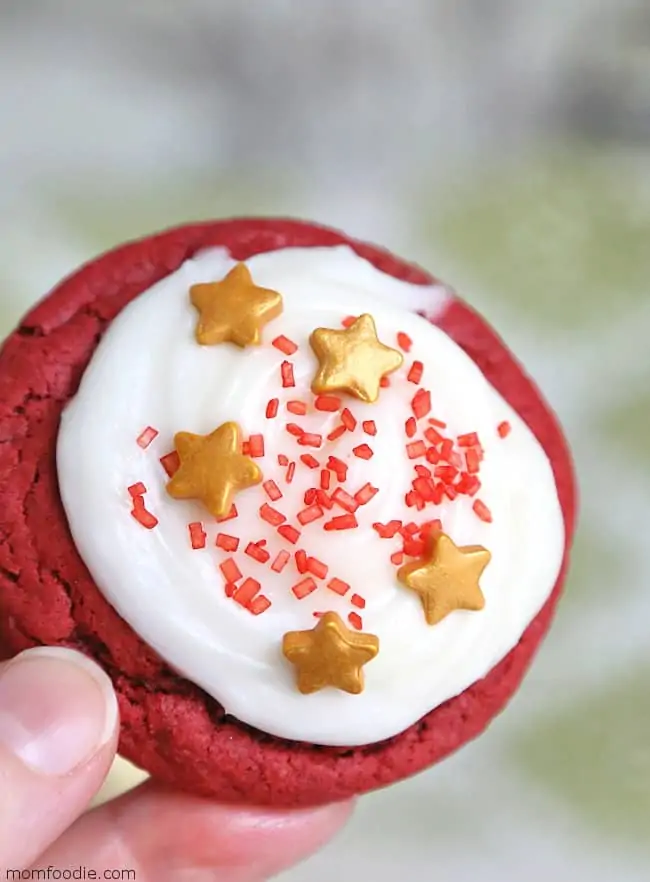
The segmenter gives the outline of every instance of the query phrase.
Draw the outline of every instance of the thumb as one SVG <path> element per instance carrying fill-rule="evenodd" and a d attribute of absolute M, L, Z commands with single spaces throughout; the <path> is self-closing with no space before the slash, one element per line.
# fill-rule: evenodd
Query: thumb
<path fill-rule="evenodd" d="M 13 660 L 0 664 L 0 779 L 2 786 L 0 805 L 0 868 L 24 868 L 33 862 L 85 809 L 105 778 L 115 753 L 118 715 L 116 699 L 109 679 L 98 666 L 81 654 L 62 648 L 43 647 L 23 652 Z"/>

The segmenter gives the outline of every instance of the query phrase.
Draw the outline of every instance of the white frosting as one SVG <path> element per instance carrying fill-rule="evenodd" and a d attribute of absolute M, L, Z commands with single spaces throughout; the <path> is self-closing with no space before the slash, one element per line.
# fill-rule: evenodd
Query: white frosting
<path fill-rule="evenodd" d="M 383 274 L 345 247 L 281 250 L 246 261 L 256 284 L 282 292 L 285 312 L 264 330 L 265 343 L 282 333 L 300 345 L 293 357 L 296 389 L 281 389 L 278 369 L 285 356 L 269 345 L 241 350 L 231 344 L 204 348 L 195 342 L 196 313 L 187 294 L 192 283 L 220 280 L 235 263 L 223 249 L 205 251 L 136 299 L 113 322 L 85 372 L 79 392 L 64 413 L 58 443 L 58 471 L 62 498 L 77 547 L 102 592 L 135 631 L 180 673 L 203 688 L 238 719 L 273 735 L 327 745 L 362 745 L 393 736 L 485 675 L 514 645 L 549 596 L 559 571 L 564 545 L 563 521 L 549 460 L 531 432 L 449 336 L 410 310 L 442 311 L 447 298 L 444 288 L 407 285 Z M 200 504 L 170 499 L 158 457 L 172 450 L 176 431 L 207 434 L 225 421 L 237 421 L 246 435 L 263 432 L 267 455 L 258 461 L 266 479 L 273 478 L 286 495 L 274 505 L 295 520 L 303 495 L 318 474 L 299 464 L 292 487 L 285 486 L 277 454 L 313 453 L 322 463 L 331 452 L 350 464 L 345 488 L 353 492 L 369 481 L 381 490 L 358 514 L 359 529 L 325 533 L 321 521 L 305 527 L 298 546 L 290 546 L 256 513 L 266 497 L 260 486 L 237 495 L 238 518 L 217 526 Z M 337 414 L 312 413 L 296 419 L 282 408 L 274 421 L 263 417 L 268 399 L 306 399 L 317 363 L 307 341 L 314 327 L 340 327 L 343 316 L 366 312 L 374 316 L 380 340 L 393 346 L 398 329 L 412 337 L 413 349 L 376 405 L 347 402 L 359 420 L 374 419 L 378 432 L 374 439 L 355 434 L 320 450 L 299 447 L 283 427 L 289 419 L 309 431 L 328 433 L 339 421 Z M 398 584 L 389 556 L 400 540 L 379 539 L 371 523 L 441 516 L 444 528 L 457 544 L 482 544 L 493 555 L 480 583 L 487 602 L 483 612 L 455 611 L 435 627 L 427 626 L 418 596 Z M 406 458 L 404 427 L 415 388 L 404 376 L 414 357 L 425 363 L 422 385 L 431 392 L 435 416 L 448 422 L 448 433 L 478 432 L 485 451 L 480 496 L 493 512 L 493 524 L 478 520 L 466 495 L 417 516 L 403 501 L 413 476 L 413 463 Z M 353 591 L 366 597 L 362 630 L 379 636 L 380 654 L 365 667 L 365 691 L 355 696 L 331 688 L 306 696 L 296 691 L 294 667 L 280 653 L 283 633 L 315 626 L 314 611 L 336 610 L 346 621 Z M 279 575 L 241 553 L 247 542 L 266 538 L 272 554 L 301 547 L 330 565 L 330 574 L 350 583 L 353 589 L 342 599 L 324 586 L 299 602 L 289 589 L 301 578 L 292 563 Z M 236 560 L 244 573 L 260 581 L 273 606 L 256 617 L 225 595 L 218 563 L 230 556 L 213 546 L 218 529 L 243 539 Z M 131 518 L 127 486 L 140 480 L 147 486 L 146 505 L 160 523 L 148 531 Z M 209 540 L 205 550 L 190 549 L 187 523 L 202 520 Z M 161 433 L 147 450 L 141 450 L 134 441 L 146 424 Z M 376 453 L 369 461 L 356 458 L 350 448 L 368 441 Z M 513 430 L 505 440 L 498 438 L 496 425 L 508 419 Z"/>

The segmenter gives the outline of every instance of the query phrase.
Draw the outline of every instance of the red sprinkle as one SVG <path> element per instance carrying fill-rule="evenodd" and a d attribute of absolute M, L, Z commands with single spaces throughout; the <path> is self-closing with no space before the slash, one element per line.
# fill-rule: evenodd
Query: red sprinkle
<path fill-rule="evenodd" d="M 344 596 L 346 592 L 350 589 L 350 585 L 342 580 L 334 576 L 327 584 L 328 588 L 341 596 Z"/>
<path fill-rule="evenodd" d="M 441 459 L 445 460 L 449 462 L 451 457 L 453 456 L 453 441 L 450 439 L 445 439 L 442 444 L 439 452 L 440 452 Z"/>
<path fill-rule="evenodd" d="M 216 539 L 216 546 L 226 551 L 237 551 L 240 542 L 239 538 L 223 533 L 218 533 Z"/>
<path fill-rule="evenodd" d="M 412 485 L 415 492 L 425 501 L 433 501 L 435 489 L 434 484 L 430 478 L 417 477 L 413 482 Z"/>
<path fill-rule="evenodd" d="M 299 601 L 310 594 L 318 588 L 317 584 L 313 578 L 309 576 L 292 586 L 291 590 Z"/>
<path fill-rule="evenodd" d="M 458 436 L 457 440 L 458 446 L 463 447 L 474 447 L 480 444 L 479 439 L 477 433 L 473 432 L 471 433 L 463 434 Z"/>
<path fill-rule="evenodd" d="M 287 388 L 294 387 L 295 385 L 293 366 L 290 362 L 284 361 L 281 365 L 281 373 L 282 387 Z"/>
<path fill-rule="evenodd" d="M 408 507 L 416 507 L 418 511 L 422 510 L 426 504 L 424 500 L 417 491 L 412 490 L 405 494 L 405 502 Z"/>
<path fill-rule="evenodd" d="M 247 609 L 254 615 L 259 615 L 268 609 L 271 605 L 271 601 L 264 595 L 258 595 L 248 604 Z"/>
<path fill-rule="evenodd" d="M 511 430 L 511 424 L 507 421 L 503 421 L 498 425 L 497 430 L 498 434 L 500 438 L 505 438 L 510 434 Z"/>
<path fill-rule="evenodd" d="M 306 506 L 311 505 L 315 503 L 318 497 L 318 488 L 310 488 L 305 491 L 304 497 L 304 502 Z"/>
<path fill-rule="evenodd" d="M 280 573 L 285 567 L 289 561 L 291 556 L 289 552 L 285 550 L 281 550 L 277 555 L 271 566 L 271 570 L 275 572 Z"/>
<path fill-rule="evenodd" d="M 427 415 L 431 409 L 431 401 L 430 392 L 423 389 L 419 389 L 414 396 L 411 403 L 411 408 L 416 419 L 419 419 Z"/>
<path fill-rule="evenodd" d="M 243 441 L 241 451 L 242 455 L 247 456 L 250 454 L 250 446 L 249 441 Z"/>
<path fill-rule="evenodd" d="M 289 484 L 293 481 L 294 473 L 295 475 L 296 463 L 294 462 L 290 462 L 287 467 L 287 472 L 286 470 L 285 479 L 286 483 Z"/>
<path fill-rule="evenodd" d="M 274 526 L 278 526 L 286 521 L 286 516 L 270 506 L 266 502 L 259 508 L 259 514 L 261 519 Z"/>
<path fill-rule="evenodd" d="M 334 517 L 323 525 L 324 530 L 329 531 L 350 529 L 358 526 L 357 520 L 353 514 L 348 514 Z"/>
<path fill-rule="evenodd" d="M 354 448 L 352 452 L 359 458 L 366 460 L 371 459 L 374 454 L 374 452 L 370 446 L 366 444 L 361 444 Z"/>
<path fill-rule="evenodd" d="M 334 456 L 330 456 L 327 461 L 327 468 L 334 472 L 339 482 L 343 483 L 346 480 L 348 467 L 343 461 Z"/>
<path fill-rule="evenodd" d="M 301 436 L 298 439 L 298 443 L 302 446 L 308 446 L 318 448 L 320 448 L 322 444 L 322 435 L 314 433 L 303 432 Z"/>
<path fill-rule="evenodd" d="M 419 384 L 421 381 L 424 367 L 421 361 L 416 360 L 413 363 L 407 375 L 407 380 L 415 384 Z"/>
<path fill-rule="evenodd" d="M 227 597 L 232 597 L 236 591 L 237 587 L 235 583 L 226 582 L 224 586 L 224 590 Z"/>
<path fill-rule="evenodd" d="M 301 534 L 299 530 L 292 526 L 287 524 L 283 524 L 282 526 L 278 527 L 277 533 L 280 535 L 292 544 L 296 544 Z"/>
<path fill-rule="evenodd" d="M 341 413 L 341 421 L 343 425 L 347 430 L 352 432 L 356 429 L 357 423 L 356 419 L 348 408 L 346 406 Z"/>
<path fill-rule="evenodd" d="M 405 352 L 409 353 L 412 346 L 412 341 L 410 337 L 405 333 L 401 331 L 397 333 L 397 342 L 400 348 Z"/>
<path fill-rule="evenodd" d="M 217 518 L 217 523 L 222 523 L 229 520 L 236 518 L 238 516 L 238 512 L 235 504 L 233 503 L 231 507 L 230 512 L 226 515 L 220 518 Z"/>
<path fill-rule="evenodd" d="M 269 552 L 255 543 L 252 542 L 247 545 L 244 553 L 260 563 L 266 563 L 270 558 Z"/>
<path fill-rule="evenodd" d="M 459 493 L 463 493 L 470 496 L 474 496 L 482 486 L 480 480 L 475 475 L 463 474 L 456 487 Z"/>
<path fill-rule="evenodd" d="M 403 553 L 412 557 L 419 557 L 425 552 L 425 543 L 419 539 L 405 539 L 403 545 Z"/>
<path fill-rule="evenodd" d="M 319 490 L 317 495 L 318 503 L 324 508 L 330 510 L 333 508 L 334 504 L 330 496 L 324 490 Z"/>
<path fill-rule="evenodd" d="M 433 464 L 437 464 L 440 460 L 440 455 L 434 447 L 428 447 L 426 454 L 426 458 L 429 463 Z"/>
<path fill-rule="evenodd" d="M 264 438 L 262 434 L 255 434 L 250 436 L 249 441 L 249 455 L 254 458 L 264 457 Z"/>
<path fill-rule="evenodd" d="M 475 474 L 479 472 L 480 468 L 480 459 L 478 453 L 473 447 L 465 451 L 465 457 L 467 472 L 470 474 Z"/>
<path fill-rule="evenodd" d="M 286 431 L 290 434 L 296 437 L 299 437 L 303 435 L 304 431 L 301 427 L 294 423 L 287 423 L 285 426 Z"/>
<path fill-rule="evenodd" d="M 424 540 L 432 534 L 442 530 L 442 524 L 439 518 L 423 523 L 420 527 L 419 534 L 420 538 Z"/>
<path fill-rule="evenodd" d="M 330 412 L 335 412 L 339 410 L 341 406 L 341 399 L 337 396 L 323 394 L 316 396 L 314 403 L 315 410 Z"/>
<path fill-rule="evenodd" d="M 356 499 L 340 487 L 333 492 L 332 497 L 333 501 L 346 511 L 353 513 L 358 509 L 359 505 Z"/>
<path fill-rule="evenodd" d="M 132 498 L 144 495 L 147 491 L 146 486 L 141 482 L 137 482 L 127 488 L 129 494 Z"/>
<path fill-rule="evenodd" d="M 452 483 L 458 474 L 458 470 L 452 465 L 438 465 L 434 471 L 434 477 L 442 479 L 445 483 Z"/>
<path fill-rule="evenodd" d="M 279 406 L 279 399 L 275 398 L 268 401 L 266 408 L 266 412 L 265 414 L 267 419 L 271 419 L 276 417 L 278 412 Z"/>
<path fill-rule="evenodd" d="M 286 355 L 292 355 L 297 351 L 298 347 L 296 344 L 284 335 L 280 335 L 272 341 L 272 345 L 281 352 Z"/>
<path fill-rule="evenodd" d="M 303 526 L 316 520 L 324 516 L 324 512 L 320 505 L 316 504 L 312 504 L 298 513 L 297 519 Z"/>
<path fill-rule="evenodd" d="M 409 459 L 415 459 L 426 455 L 426 451 L 427 452 L 425 443 L 421 440 L 407 444 L 406 447 L 407 454 Z"/>
<path fill-rule="evenodd" d="M 442 444 L 446 439 L 438 432 L 432 427 L 428 427 L 424 433 L 425 437 L 431 444 L 436 445 Z"/>
<path fill-rule="evenodd" d="M 343 319 L 341 323 L 344 328 L 348 328 L 356 322 L 358 317 L 352 316 L 348 316 Z"/>
<path fill-rule="evenodd" d="M 446 429 L 448 425 L 444 422 L 433 418 L 429 418 L 428 423 L 433 426 L 435 426 L 439 428 Z"/>
<path fill-rule="evenodd" d="M 180 466 L 180 457 L 176 451 L 173 451 L 160 458 L 161 464 L 169 477 L 173 476 Z"/>
<path fill-rule="evenodd" d="M 295 552 L 294 556 L 297 570 L 298 570 L 299 574 L 305 574 L 308 568 L 307 565 L 307 555 L 304 550 L 300 549 Z"/>
<path fill-rule="evenodd" d="M 373 420 L 363 421 L 362 426 L 365 433 L 371 436 L 375 436 L 377 434 L 377 430 L 375 422 Z"/>
<path fill-rule="evenodd" d="M 261 587 L 260 583 L 256 580 L 251 578 L 246 578 L 233 594 L 233 599 L 243 606 L 247 606 L 259 591 Z"/>
<path fill-rule="evenodd" d="M 353 594 L 350 599 L 350 603 L 358 608 L 362 609 L 365 608 L 366 602 L 364 598 L 357 594 Z"/>
<path fill-rule="evenodd" d="M 320 464 L 316 458 L 310 454 L 304 454 L 300 456 L 300 461 L 310 469 L 315 469 L 319 468 Z"/>
<path fill-rule="evenodd" d="M 344 425 L 340 425 L 327 435 L 328 440 L 333 441 L 337 440 L 340 437 L 347 431 Z"/>
<path fill-rule="evenodd" d="M 405 423 L 405 432 L 408 438 L 412 438 L 416 434 L 417 428 L 416 421 L 414 417 L 409 417 Z"/>
<path fill-rule="evenodd" d="M 307 406 L 304 402 L 297 400 L 291 400 L 287 402 L 286 407 L 287 411 L 296 415 L 305 415 L 307 412 Z"/>
<path fill-rule="evenodd" d="M 355 612 L 351 612 L 348 616 L 348 620 L 351 626 L 357 630 L 361 631 L 362 627 L 362 620 L 360 616 Z"/>
<path fill-rule="evenodd" d="M 236 583 L 238 581 L 242 578 L 242 574 L 233 558 L 228 558 L 219 565 L 222 573 L 226 582 Z"/>
<path fill-rule="evenodd" d="M 158 524 L 158 519 L 151 513 L 147 510 L 142 496 L 133 497 L 133 508 L 131 512 L 132 517 L 145 528 L 152 529 Z"/>
<path fill-rule="evenodd" d="M 458 493 L 454 486 L 449 484 L 444 484 L 444 494 L 452 501 L 458 497 Z"/>
<path fill-rule="evenodd" d="M 330 487 L 331 478 L 331 474 L 327 469 L 322 469 L 320 477 L 320 488 L 323 490 L 328 490 Z"/>
<path fill-rule="evenodd" d="M 378 522 L 372 524 L 373 527 L 381 538 L 393 538 L 402 528 L 402 522 L 399 520 L 391 520 L 386 524 L 382 524 Z"/>
<path fill-rule="evenodd" d="M 317 578 L 322 579 L 326 578 L 328 571 L 328 566 L 318 559 L 310 556 L 307 560 L 307 571 Z"/>
<path fill-rule="evenodd" d="M 289 460 L 287 456 L 283 454 L 279 454 L 277 460 L 278 458 L 278 464 L 283 467 L 288 465 L 289 464 Z"/>
<path fill-rule="evenodd" d="M 388 377 L 386 376 L 382 376 L 380 380 L 380 387 L 382 388 L 386 388 L 390 387 L 390 381 Z"/>
<path fill-rule="evenodd" d="M 392 564 L 396 566 L 400 566 L 403 562 L 403 558 L 404 556 L 402 552 L 394 552 L 390 558 Z"/>
<path fill-rule="evenodd" d="M 190 536 L 191 545 L 193 549 L 201 549 L 206 547 L 206 534 L 201 523 L 199 522 L 194 522 L 189 524 L 188 523 L 188 528 Z"/>
<path fill-rule="evenodd" d="M 354 498 L 359 505 L 363 505 L 367 503 L 378 493 L 378 489 L 369 483 L 366 483 L 360 490 L 355 493 Z"/>
<path fill-rule="evenodd" d="M 157 436 L 159 434 L 157 430 L 150 426 L 147 426 L 141 433 L 136 440 L 137 444 L 143 449 L 147 448 Z"/>
<path fill-rule="evenodd" d="M 264 482 L 262 486 L 271 501 L 276 501 L 281 498 L 283 495 L 276 483 L 276 482 L 270 479 Z"/>
<path fill-rule="evenodd" d="M 480 499 L 476 499 L 473 504 L 472 508 L 475 513 L 479 518 L 481 520 L 487 523 L 491 523 L 493 519 L 492 514 L 490 510 Z"/>

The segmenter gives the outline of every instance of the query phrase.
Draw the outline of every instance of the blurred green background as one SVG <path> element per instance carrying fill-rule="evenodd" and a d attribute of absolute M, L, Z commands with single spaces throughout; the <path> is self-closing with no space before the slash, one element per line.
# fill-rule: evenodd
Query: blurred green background
<path fill-rule="evenodd" d="M 33 0 L 22 4 L 0 1 L 0 330 L 7 332 L 28 306 L 78 263 L 129 237 L 195 218 L 251 213 L 292 214 L 340 226 L 419 261 L 450 283 L 490 319 L 526 363 L 559 413 L 575 451 L 582 487 L 582 517 L 573 572 L 556 627 L 511 709 L 484 737 L 438 768 L 363 801 L 348 831 L 323 853 L 283 878 L 295 881 L 409 878 L 480 882 L 572 880 L 641 882 L 650 879 L 650 548 L 647 541 L 650 447 L 650 8 L 647 1 L 597 0 L 468 0 L 454 4 L 436 0 L 315 0 L 311 2 L 214 0 L 99 2 Z M 132 783 L 136 774 L 120 763 L 104 794 Z"/>

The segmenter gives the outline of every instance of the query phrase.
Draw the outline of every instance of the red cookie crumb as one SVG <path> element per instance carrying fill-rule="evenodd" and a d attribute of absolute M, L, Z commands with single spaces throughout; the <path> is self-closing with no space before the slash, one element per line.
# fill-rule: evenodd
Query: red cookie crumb
<path fill-rule="evenodd" d="M 236 261 L 284 247 L 347 245 L 383 272 L 413 284 L 430 284 L 431 276 L 383 250 L 314 224 L 277 219 L 239 219 L 188 225 L 121 246 L 80 269 L 60 285 L 25 317 L 0 351 L 0 643 L 0 658 L 10 657 L 26 648 L 45 644 L 74 647 L 95 658 L 111 676 L 121 705 L 121 754 L 174 787 L 226 801 L 281 806 L 308 806 L 342 799 L 393 783 L 441 760 L 482 732 L 515 692 L 551 622 L 566 572 L 575 519 L 576 495 L 570 454 L 556 419 L 525 372 L 491 328 L 468 305 L 454 298 L 436 321 L 475 361 L 489 380 L 531 428 L 551 460 L 565 522 L 566 548 L 561 573 L 550 597 L 513 650 L 482 679 L 392 739 L 362 748 L 327 748 L 271 737 L 231 718 L 217 702 L 177 675 L 147 647 L 101 596 L 73 545 L 58 494 L 54 453 L 61 408 L 75 393 L 84 369 L 107 326 L 126 304 L 204 247 L 228 247 Z M 334 578 L 328 584 L 335 590 L 344 584 Z M 259 594 L 250 606 L 269 602 Z"/>

